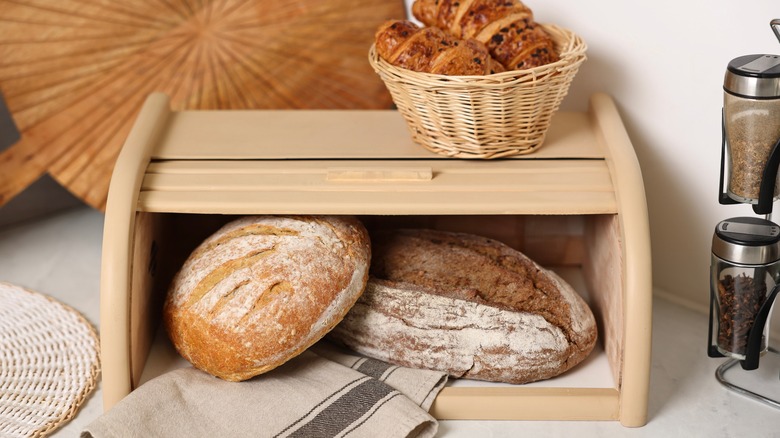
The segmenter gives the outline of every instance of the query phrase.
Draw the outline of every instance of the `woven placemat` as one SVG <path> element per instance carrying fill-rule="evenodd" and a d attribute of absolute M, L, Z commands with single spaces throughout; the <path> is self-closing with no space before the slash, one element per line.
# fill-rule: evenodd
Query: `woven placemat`
<path fill-rule="evenodd" d="M 87 397 L 95 388 L 99 372 L 99 342 L 94 327 L 75 310 L 49 297 L 11 284 L 0 282 L 0 437 L 38 437 L 47 435 L 72 418 Z"/>

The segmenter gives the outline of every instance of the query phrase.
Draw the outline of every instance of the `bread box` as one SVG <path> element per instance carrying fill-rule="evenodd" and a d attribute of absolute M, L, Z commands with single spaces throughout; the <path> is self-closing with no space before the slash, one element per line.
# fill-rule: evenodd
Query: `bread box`
<path fill-rule="evenodd" d="M 459 160 L 433 154 L 413 143 L 403 120 L 395 110 L 303 110 L 197 111 L 171 112 L 166 95 L 155 94 L 148 97 L 116 163 L 109 191 L 105 220 L 101 282 L 101 336 L 104 406 L 106 410 L 147 380 L 182 364 L 159 324 L 161 302 L 172 274 L 196 245 L 229 219 L 248 214 L 349 214 L 359 216 L 368 227 L 419 226 L 474 233 L 501 240 L 563 275 L 590 304 L 598 320 L 600 343 L 587 360 L 558 378 L 526 385 L 494 384 L 463 380 L 455 381 L 441 391 L 430 412 L 439 419 L 617 420 L 630 428 L 646 424 L 651 344 L 651 265 L 648 217 L 640 167 L 613 100 L 605 94 L 593 95 L 587 112 L 559 112 L 554 118 L 544 146 L 533 154 L 501 160 Z"/>

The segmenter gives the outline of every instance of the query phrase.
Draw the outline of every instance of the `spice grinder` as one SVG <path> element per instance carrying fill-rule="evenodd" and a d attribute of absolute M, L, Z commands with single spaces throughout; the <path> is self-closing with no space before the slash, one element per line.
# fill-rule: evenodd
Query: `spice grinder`
<path fill-rule="evenodd" d="M 709 357 L 729 357 L 728 361 L 717 368 L 716 377 L 726 387 L 780 409 L 780 402 L 730 382 L 725 377 L 727 371 L 739 362 L 743 371 L 758 369 L 760 357 L 769 352 L 780 353 L 768 346 L 769 318 L 773 303 L 780 290 L 780 226 L 771 220 L 774 201 L 780 198 L 778 171 L 780 167 L 780 55 L 754 54 L 734 58 L 728 63 L 723 84 L 722 135 L 719 198 L 721 204 L 750 204 L 755 214 L 764 217 L 737 217 L 723 220 L 716 225 L 712 240 L 710 284 L 710 313 L 708 351 Z M 780 42 L 780 18 L 770 21 L 771 29 Z"/>
<path fill-rule="evenodd" d="M 755 54 L 737 57 L 728 63 L 723 85 L 724 97 L 722 121 L 723 143 L 722 159 L 728 155 L 728 179 L 727 190 L 723 194 L 724 164 L 721 165 L 721 204 L 743 203 L 753 204 L 756 214 L 768 214 L 771 210 L 771 203 L 780 196 L 780 186 L 777 179 L 780 162 L 780 62 L 779 55 Z M 778 28 L 780 20 L 773 20 L 772 28 L 780 39 Z"/>
<path fill-rule="evenodd" d="M 717 326 L 717 330 L 710 329 L 710 336 L 716 338 L 714 345 L 711 338 L 711 356 L 726 356 L 742 361 L 743 369 L 757 369 L 759 356 L 767 351 L 767 321 L 772 303 L 780 288 L 780 226 L 766 219 L 750 217 L 738 217 L 721 221 L 716 227 L 712 243 L 711 296 L 712 322 Z"/>

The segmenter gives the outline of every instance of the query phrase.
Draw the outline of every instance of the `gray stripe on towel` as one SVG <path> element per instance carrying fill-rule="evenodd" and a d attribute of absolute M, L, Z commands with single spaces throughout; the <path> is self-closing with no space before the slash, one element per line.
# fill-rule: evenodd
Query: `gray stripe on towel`
<path fill-rule="evenodd" d="M 365 359 L 356 370 L 357 371 L 374 378 L 378 380 L 384 380 L 383 377 L 387 371 L 391 368 L 397 368 L 397 366 L 392 365 L 382 361 L 371 359 Z"/>
<path fill-rule="evenodd" d="M 363 376 L 349 382 L 330 394 L 310 409 L 309 411 L 294 422 L 290 424 L 284 429 L 273 437 L 278 438 L 284 436 L 289 431 L 305 421 L 309 417 L 313 417 L 314 413 L 320 408 L 329 404 L 334 400 L 353 389 L 361 383 L 371 379 L 369 376 Z"/>
<path fill-rule="evenodd" d="M 327 406 L 313 418 L 293 432 L 287 436 L 301 438 L 324 437 L 334 437 L 369 412 L 384 398 L 391 394 L 396 395 L 400 394 L 391 387 L 374 379 L 369 379 L 342 395 Z"/>

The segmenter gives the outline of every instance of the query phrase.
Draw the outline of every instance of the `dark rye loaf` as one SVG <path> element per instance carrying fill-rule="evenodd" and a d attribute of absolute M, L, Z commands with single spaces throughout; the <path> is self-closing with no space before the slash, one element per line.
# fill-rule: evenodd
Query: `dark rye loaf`
<path fill-rule="evenodd" d="M 366 290 L 344 319 L 328 336 L 362 354 L 404 366 L 445 371 L 451 376 L 499 382 L 524 383 L 549 378 L 563 373 L 585 359 L 595 345 L 597 332 L 594 316 L 585 302 L 568 284 L 553 272 L 543 269 L 523 254 L 497 241 L 472 235 L 425 230 L 400 230 L 372 237 L 372 261 L 371 274 Z"/>

